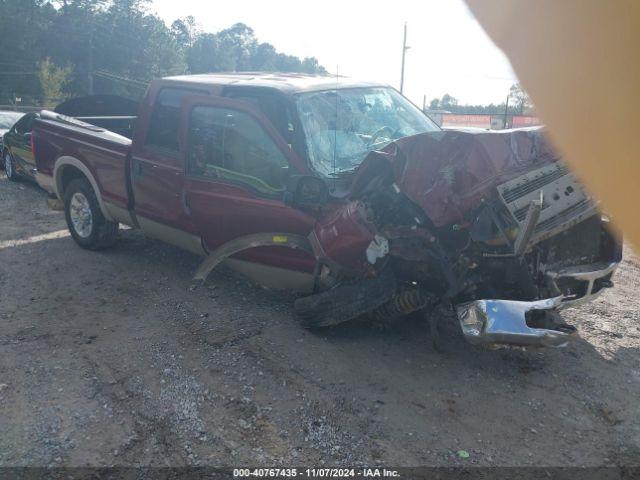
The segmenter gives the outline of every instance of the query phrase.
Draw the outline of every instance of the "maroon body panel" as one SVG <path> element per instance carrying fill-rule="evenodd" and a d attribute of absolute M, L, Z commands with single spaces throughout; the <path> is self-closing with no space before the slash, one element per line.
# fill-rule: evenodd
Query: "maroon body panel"
<path fill-rule="evenodd" d="M 483 199 L 488 199 L 498 185 L 527 171 L 559 160 L 559 156 L 552 148 L 540 129 L 494 132 L 475 132 L 447 131 L 427 133 L 400 139 L 385 148 L 393 165 L 396 183 L 402 192 L 423 209 L 434 225 L 439 226 L 462 221 L 465 214 L 478 207 Z M 362 163 L 362 169 L 367 169 L 366 160 Z"/>
<path fill-rule="evenodd" d="M 33 132 L 33 138 L 38 172 L 43 174 L 52 176 L 56 160 L 62 156 L 68 156 L 73 157 L 81 161 L 91 173 L 97 183 L 104 201 L 112 203 L 122 208 L 127 208 L 128 201 L 127 186 L 127 157 L 130 149 L 131 141 L 125 137 L 99 130 L 88 130 L 82 127 L 58 123 L 41 119 L 36 121 Z"/>
<path fill-rule="evenodd" d="M 376 235 L 376 228 L 367 218 L 365 206 L 357 201 L 353 201 L 339 207 L 327 214 L 319 221 L 314 230 L 316 246 L 320 251 L 321 260 L 330 260 L 349 270 L 364 272 L 372 267 L 366 262 L 365 251 Z"/>
<path fill-rule="evenodd" d="M 203 180 L 187 179 L 186 186 L 192 218 L 198 227 L 206 248 L 210 251 L 235 238 L 246 235 L 265 232 L 283 232 L 307 236 L 314 226 L 315 218 L 299 210 L 284 205 L 283 201 L 253 197 L 248 191 L 237 186 Z M 237 255 L 236 258 L 302 271 L 312 271 L 315 261 L 311 256 L 302 251 L 276 247 L 264 247 L 252 249 Z"/>

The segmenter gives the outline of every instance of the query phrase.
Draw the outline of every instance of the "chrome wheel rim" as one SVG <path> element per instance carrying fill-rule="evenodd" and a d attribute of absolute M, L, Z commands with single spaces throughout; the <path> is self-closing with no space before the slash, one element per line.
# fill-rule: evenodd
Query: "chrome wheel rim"
<path fill-rule="evenodd" d="M 12 173 L 12 164 L 10 155 L 7 153 L 5 156 L 5 172 L 7 177 L 11 179 Z"/>
<path fill-rule="evenodd" d="M 69 210 L 70 218 L 75 232 L 82 238 L 86 238 L 90 236 L 92 231 L 92 214 L 90 205 L 88 200 L 84 194 L 77 192 L 72 197 Z"/>

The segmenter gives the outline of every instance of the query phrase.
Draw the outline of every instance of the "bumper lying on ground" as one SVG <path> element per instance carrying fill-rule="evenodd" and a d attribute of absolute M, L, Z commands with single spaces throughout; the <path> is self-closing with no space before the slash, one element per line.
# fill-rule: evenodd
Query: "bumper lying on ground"
<path fill-rule="evenodd" d="M 561 286 L 561 281 L 571 281 L 579 287 L 577 293 L 571 296 L 564 295 L 561 303 L 560 308 L 565 308 L 579 305 L 591 301 L 601 294 L 604 289 L 612 286 L 610 279 L 618 266 L 618 262 L 610 262 L 583 266 L 569 267 L 557 272 L 547 272 L 546 276 L 551 283 L 553 288 L 560 294 L 563 294 Z"/>
<path fill-rule="evenodd" d="M 541 328 L 532 328 L 527 325 L 526 314 L 533 310 L 552 310 L 558 307 L 562 300 L 562 297 L 548 299 L 530 302 L 503 300 L 479 300 L 458 306 L 457 311 L 463 333 L 466 339 L 472 344 L 533 346 L 548 347 L 558 347 L 566 345 L 572 335 L 563 331 Z"/>
<path fill-rule="evenodd" d="M 527 317 L 531 312 L 542 313 L 580 304 L 591 300 L 601 293 L 604 288 L 611 285 L 610 278 L 617 266 L 617 262 L 608 264 L 574 267 L 555 273 L 548 274 L 554 285 L 561 279 L 567 279 L 584 283 L 582 292 L 578 296 L 566 297 L 561 294 L 552 298 L 534 301 L 522 301 L 487 299 L 470 302 L 457 306 L 457 312 L 461 327 L 466 340 L 473 344 L 492 345 L 506 345 L 540 347 L 560 347 L 565 345 L 573 338 L 573 332 L 562 323 L 550 328 L 540 328 L 529 326 Z"/>

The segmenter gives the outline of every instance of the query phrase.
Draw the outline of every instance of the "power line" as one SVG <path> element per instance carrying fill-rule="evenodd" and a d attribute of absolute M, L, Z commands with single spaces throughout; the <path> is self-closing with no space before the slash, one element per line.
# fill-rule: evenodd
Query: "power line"
<path fill-rule="evenodd" d="M 12 72 L 0 71 L 0 75 L 5 75 L 9 76 L 14 75 L 35 75 L 39 73 L 36 71 L 24 71 Z"/>
<path fill-rule="evenodd" d="M 0 65 L 10 65 L 16 67 L 32 67 L 36 65 L 35 63 L 31 62 L 16 62 L 0 61 Z"/>
<path fill-rule="evenodd" d="M 131 86 L 136 87 L 143 89 L 146 89 L 149 83 L 144 81 L 121 76 L 108 72 L 102 70 L 98 70 L 93 72 L 94 75 L 110 80 L 128 84 Z"/>

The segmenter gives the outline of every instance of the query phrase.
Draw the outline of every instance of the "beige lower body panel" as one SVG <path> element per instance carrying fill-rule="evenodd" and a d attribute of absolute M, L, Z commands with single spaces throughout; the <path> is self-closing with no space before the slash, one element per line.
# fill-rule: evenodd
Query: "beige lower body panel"
<path fill-rule="evenodd" d="M 265 287 L 277 290 L 285 290 L 306 293 L 312 293 L 314 283 L 312 274 L 293 270 L 230 258 L 223 262 L 232 269 L 240 273 L 249 278 L 253 281 Z"/>
<path fill-rule="evenodd" d="M 231 258 L 223 262 L 233 270 L 247 277 L 254 282 L 271 289 L 292 291 L 304 293 L 312 293 L 314 281 L 313 274 Z M 140 216 L 135 217 L 127 210 L 109 203 L 104 204 L 115 220 L 129 226 L 140 228 L 144 234 L 201 256 L 207 255 L 200 237 Z"/>
<path fill-rule="evenodd" d="M 143 217 L 138 216 L 136 217 L 139 228 L 147 235 L 173 245 L 201 256 L 206 255 L 200 237 Z"/>
<path fill-rule="evenodd" d="M 111 216 L 112 216 L 113 220 L 124 224 L 132 227 L 136 227 L 136 222 L 131 212 L 124 208 L 115 205 L 109 202 L 104 202 L 105 207 Z"/>

